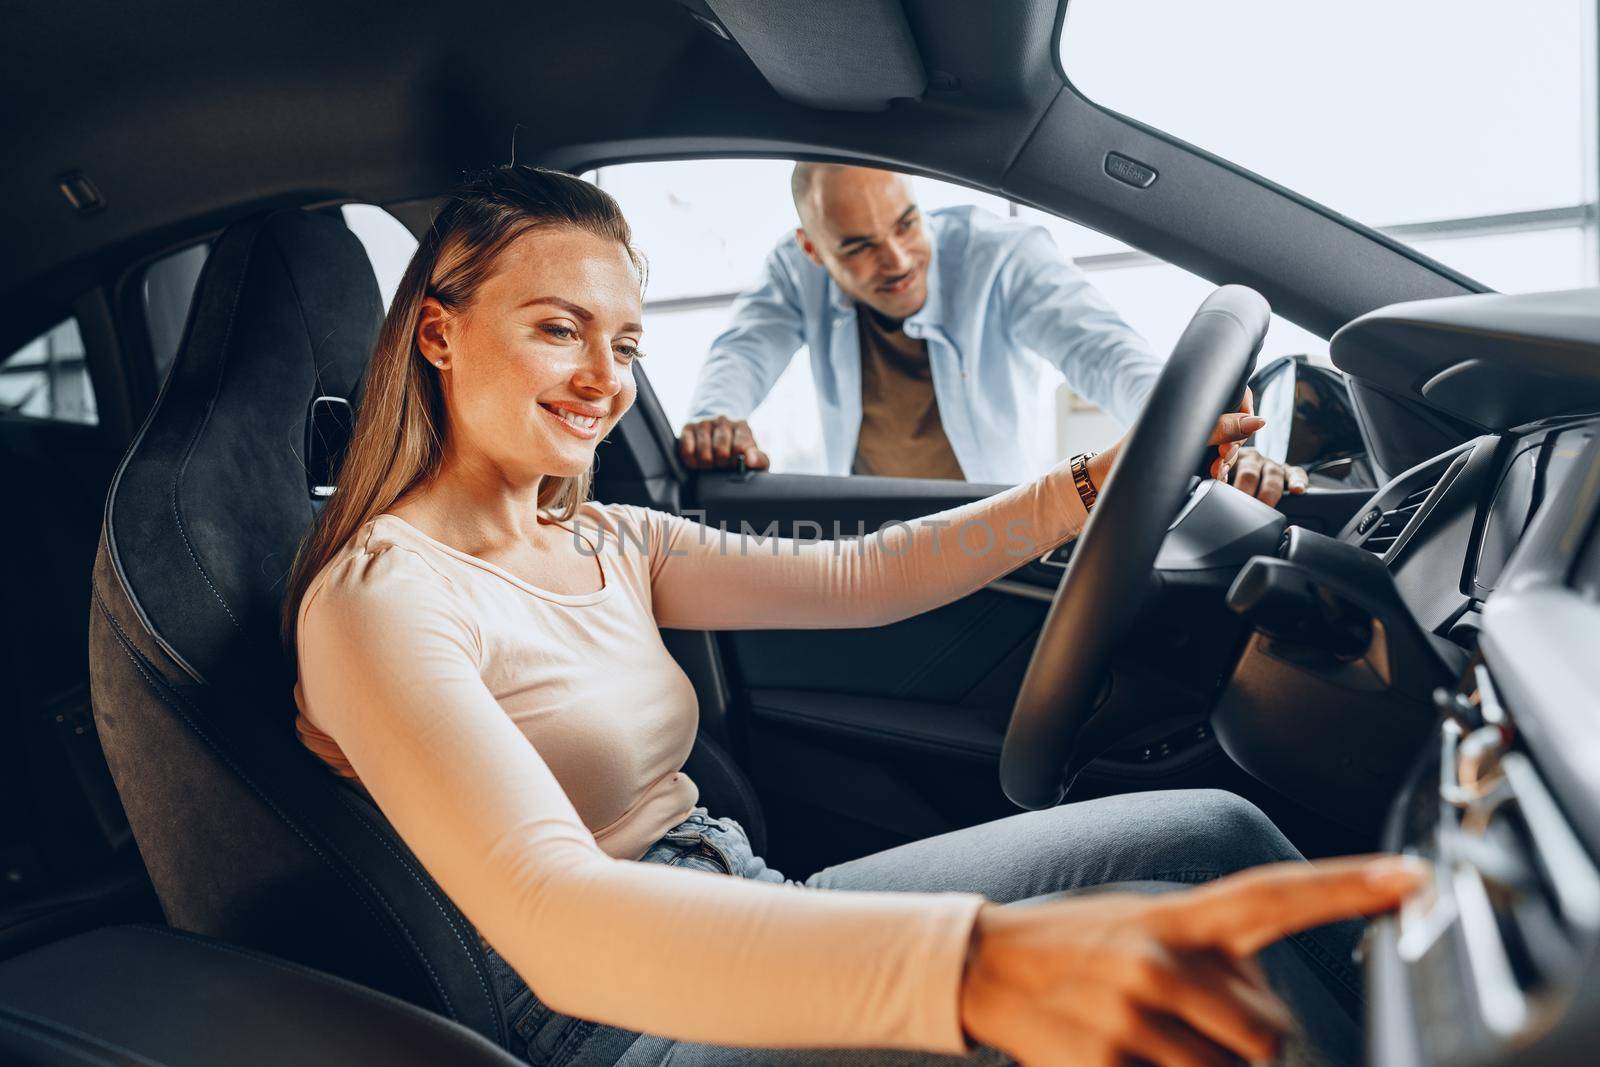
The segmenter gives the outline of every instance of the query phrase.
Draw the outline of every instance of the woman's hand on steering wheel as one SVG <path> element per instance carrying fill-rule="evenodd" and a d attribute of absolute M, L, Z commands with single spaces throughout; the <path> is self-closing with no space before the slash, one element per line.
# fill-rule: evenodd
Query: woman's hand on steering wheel
<path fill-rule="evenodd" d="M 1246 400 L 1237 412 L 1224 413 L 1218 419 L 1207 445 L 1217 447 L 1217 457 L 1211 463 L 1210 471 L 1213 478 L 1225 481 L 1230 466 L 1240 450 L 1240 444 L 1266 425 L 1266 420 L 1252 413 L 1251 400 L 1247 391 Z M 1120 439 L 1089 461 L 1088 472 L 1091 481 L 1097 490 L 1103 486 L 1124 440 Z"/>
<path fill-rule="evenodd" d="M 1092 515 L 1080 533 L 1042 626 L 1007 725 L 999 769 L 1003 791 L 1021 808 L 1040 809 L 1059 803 L 1080 771 L 1114 741 L 1148 724 L 1149 704 L 1109 701 L 1112 651 L 1131 631 L 1145 605 L 1153 571 L 1172 523 L 1191 496 L 1193 475 L 1208 471 L 1212 449 L 1233 447 L 1258 424 L 1231 408 L 1240 401 L 1272 316 L 1265 298 L 1245 286 L 1225 285 L 1205 299 L 1177 341 L 1130 432 L 1088 476 L 1100 476 Z M 1085 730 L 1099 716 L 1094 731 Z"/>
<path fill-rule="evenodd" d="M 1364 857 L 1310 863 L 1281 863 L 1250 870 L 1195 889 L 1162 894 L 1115 892 L 1005 906 L 987 904 L 979 913 L 961 993 L 961 1024 L 973 1040 L 1001 1049 L 1027 1067 L 1117 1064 L 1130 1061 L 1196 1067 L 1268 1060 L 1275 1055 L 1293 1022 L 1252 957 L 1257 951 L 1291 933 L 1340 919 L 1389 911 L 1428 879 L 1425 864 L 1396 857 Z"/>
<path fill-rule="evenodd" d="M 1217 447 L 1218 455 L 1211 465 L 1210 472 L 1212 477 L 1219 480 L 1226 480 L 1230 468 L 1237 457 L 1242 443 L 1266 425 L 1266 420 L 1250 411 L 1250 402 L 1247 396 L 1245 404 L 1236 412 L 1224 413 L 1219 419 L 1208 444 Z"/>

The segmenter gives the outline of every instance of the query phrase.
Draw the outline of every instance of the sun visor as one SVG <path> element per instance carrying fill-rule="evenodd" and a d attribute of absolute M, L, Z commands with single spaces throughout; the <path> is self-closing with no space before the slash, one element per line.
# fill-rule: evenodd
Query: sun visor
<path fill-rule="evenodd" d="M 706 6 L 779 95 L 793 102 L 817 109 L 852 111 L 882 111 L 895 98 L 920 98 L 927 84 L 925 68 L 899 0 L 853 0 L 847 3 L 819 3 L 815 0 L 704 0 Z"/>

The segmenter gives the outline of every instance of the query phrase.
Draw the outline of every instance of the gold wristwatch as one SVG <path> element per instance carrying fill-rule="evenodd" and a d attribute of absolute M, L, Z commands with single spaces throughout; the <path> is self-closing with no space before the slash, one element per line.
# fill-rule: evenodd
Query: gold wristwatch
<path fill-rule="evenodd" d="M 1098 451 L 1089 451 L 1074 456 L 1071 460 L 1070 464 L 1074 485 L 1087 511 L 1093 507 L 1097 496 L 1097 491 L 1089 475 L 1088 464 L 1091 459 L 1098 455 Z"/>

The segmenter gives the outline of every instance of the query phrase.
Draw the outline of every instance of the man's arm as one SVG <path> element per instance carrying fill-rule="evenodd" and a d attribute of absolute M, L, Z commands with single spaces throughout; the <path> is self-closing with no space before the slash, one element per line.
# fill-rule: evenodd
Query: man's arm
<path fill-rule="evenodd" d="M 680 434 L 680 450 L 685 462 L 693 467 L 730 466 L 735 455 L 745 455 L 747 467 L 767 467 L 767 457 L 758 449 L 745 420 L 770 391 L 804 341 L 804 314 L 798 289 L 778 249 L 768 255 L 759 284 L 739 295 L 732 306 L 730 326 L 714 340 L 696 383 L 688 422 Z"/>
<path fill-rule="evenodd" d="M 804 342 L 804 315 L 799 291 L 778 249 L 766 258 L 760 282 L 737 297 L 731 308 L 729 325 L 712 343 L 708 357 L 701 369 L 691 403 L 690 420 L 701 420 L 721 415 L 743 420 L 760 404 Z"/>
<path fill-rule="evenodd" d="M 1032 227 L 1017 245 L 1000 271 L 1002 308 L 1012 342 L 1035 352 L 1061 370 L 1071 388 L 1106 411 L 1125 427 L 1132 426 L 1165 362 L 1120 315 L 1071 260 L 1061 252 L 1043 227 Z"/>
<path fill-rule="evenodd" d="M 1059 367 L 1072 388 L 1128 427 L 1134 422 L 1165 363 L 1144 338 L 1128 325 L 1074 263 L 1059 251 L 1045 229 L 1031 227 L 1000 272 L 1002 298 L 1012 342 L 1032 350 Z M 1285 492 L 1296 495 L 1306 492 L 1308 478 L 1302 469 L 1268 460 L 1254 448 L 1224 448 L 1213 468 L 1214 476 L 1232 480 L 1243 491 L 1275 506 Z M 1252 412 L 1247 394 L 1244 412 Z"/>

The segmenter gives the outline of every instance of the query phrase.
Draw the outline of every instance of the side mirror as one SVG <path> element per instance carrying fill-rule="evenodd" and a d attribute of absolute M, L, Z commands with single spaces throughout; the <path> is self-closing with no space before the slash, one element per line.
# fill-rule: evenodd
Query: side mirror
<path fill-rule="evenodd" d="M 1260 367 L 1249 380 L 1257 411 L 1268 423 L 1249 443 L 1269 459 L 1306 468 L 1313 487 L 1338 488 L 1374 488 L 1376 483 L 1367 456 L 1367 447 L 1356 419 L 1346 379 L 1338 369 L 1311 362 L 1306 355 L 1282 356 Z"/>

